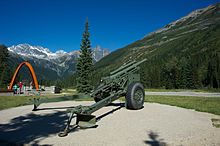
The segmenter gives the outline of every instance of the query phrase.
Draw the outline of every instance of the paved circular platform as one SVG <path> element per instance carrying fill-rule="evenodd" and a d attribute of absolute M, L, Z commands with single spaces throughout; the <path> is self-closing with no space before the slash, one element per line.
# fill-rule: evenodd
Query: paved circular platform
<path fill-rule="evenodd" d="M 220 118 L 220 116 L 206 113 L 198 112 L 191 110 L 165 105 L 150 103 L 145 103 L 143 109 L 137 111 L 133 110 L 128 110 L 123 107 L 115 106 L 111 106 L 105 107 L 94 113 L 98 117 L 97 128 L 83 130 L 78 128 L 71 131 L 67 137 L 58 137 L 58 133 L 64 128 L 64 123 L 67 118 L 64 107 L 68 107 L 81 104 L 84 105 L 89 105 L 94 102 L 74 102 L 68 101 L 64 102 L 42 104 L 37 112 L 32 112 L 32 106 L 24 106 L 0 111 L 0 143 L 4 144 L 9 143 L 13 144 L 14 143 L 45 145 L 82 146 L 140 146 L 148 145 L 152 146 L 157 145 L 188 145 L 196 146 L 207 145 L 213 145 L 220 146 L 220 128 L 216 128 L 212 126 L 211 118 Z M 72 125 L 75 124 L 73 120 Z"/>

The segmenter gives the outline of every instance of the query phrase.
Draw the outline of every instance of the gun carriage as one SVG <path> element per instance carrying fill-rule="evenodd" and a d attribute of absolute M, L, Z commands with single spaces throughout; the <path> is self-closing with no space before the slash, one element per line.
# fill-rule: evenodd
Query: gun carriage
<path fill-rule="evenodd" d="M 67 111 L 69 112 L 69 117 L 65 128 L 64 131 L 59 133 L 60 138 L 61 137 L 66 136 L 70 130 L 70 125 L 73 118 L 76 117 L 76 123 L 77 127 L 84 128 L 91 128 L 96 126 L 96 116 L 92 115 L 92 113 L 109 104 L 123 96 L 125 96 L 125 107 L 128 109 L 137 110 L 142 108 L 144 103 L 145 94 L 143 85 L 140 82 L 140 75 L 138 72 L 139 68 L 140 69 L 139 65 L 145 61 L 147 60 L 145 59 L 139 62 L 133 61 L 129 63 L 123 65 L 117 69 L 110 73 L 110 75 L 101 79 L 101 84 L 100 82 L 99 86 L 89 95 L 94 98 L 95 102 L 95 103 L 89 106 L 84 106 L 80 105 L 73 108 L 69 108 Z M 36 110 L 40 103 L 36 101 L 35 100 L 34 109 Z"/>

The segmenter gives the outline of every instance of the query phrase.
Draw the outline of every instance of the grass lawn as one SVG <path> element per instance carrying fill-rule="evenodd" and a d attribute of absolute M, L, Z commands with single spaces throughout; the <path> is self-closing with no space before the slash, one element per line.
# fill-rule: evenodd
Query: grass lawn
<path fill-rule="evenodd" d="M 220 89 L 156 89 L 153 88 L 149 89 L 145 89 L 145 91 L 152 92 L 178 92 L 187 91 L 198 92 L 208 93 L 212 92 L 210 93 L 215 92 L 220 92 Z"/>
<path fill-rule="evenodd" d="M 20 106 L 33 104 L 32 99 L 35 98 L 40 98 L 44 103 L 51 102 L 56 102 L 72 100 L 77 101 L 93 101 L 93 98 L 84 97 L 86 98 L 84 98 L 76 96 L 78 95 L 65 96 L 61 94 L 60 95 L 56 95 L 52 96 L 53 95 L 39 96 L 1 96 L 0 99 L 0 110 L 7 109 L 7 108 L 16 107 Z"/>
<path fill-rule="evenodd" d="M 220 98 L 218 97 L 194 97 L 176 96 L 165 96 L 149 95 L 151 96 L 146 96 L 145 99 L 146 102 L 157 103 L 164 104 L 181 107 L 189 109 L 194 109 L 197 111 L 212 113 L 218 115 L 220 115 Z"/>
<path fill-rule="evenodd" d="M 151 96 L 147 96 L 146 95 L 145 102 L 157 103 L 164 104 L 181 107 L 189 109 L 194 109 L 198 111 L 206 112 L 216 114 L 216 115 L 220 115 L 220 98 L 216 97 L 195 97 L 175 96 L 167 96 L 153 95 L 149 95 Z M 33 99 L 33 96 L 2 96 L 4 97 L 0 97 L 0 110 L 24 105 L 33 104 L 30 99 Z M 93 101 L 93 98 L 87 98 L 89 97 L 81 98 L 85 96 L 80 96 L 74 95 L 68 96 L 60 95 L 58 98 L 56 94 L 56 97 L 48 96 L 44 96 L 40 97 L 40 100 L 42 100 L 45 102 L 57 102 L 70 100 L 79 101 Z M 120 99 L 124 101 L 124 96 Z M 38 97 L 35 98 L 39 98 L 39 95 Z"/>
<path fill-rule="evenodd" d="M 29 99 L 32 97 L 22 96 L 1 96 L 0 99 L 0 110 L 5 109 L 12 107 L 15 107 L 29 104 L 31 103 Z"/>

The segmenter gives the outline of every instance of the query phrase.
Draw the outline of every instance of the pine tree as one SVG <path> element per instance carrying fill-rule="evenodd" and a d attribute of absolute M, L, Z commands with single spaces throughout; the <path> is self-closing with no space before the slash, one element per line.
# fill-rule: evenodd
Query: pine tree
<path fill-rule="evenodd" d="M 7 64 L 9 55 L 7 47 L 3 45 L 0 45 L 0 88 L 6 88 L 9 81 L 8 80 L 8 73 L 7 75 L 8 69 Z"/>
<path fill-rule="evenodd" d="M 78 92 L 87 94 L 88 93 L 92 90 L 91 80 L 91 76 L 93 68 L 93 64 L 91 48 L 90 41 L 89 37 L 90 37 L 89 29 L 89 25 L 88 20 L 86 20 L 85 27 L 85 32 L 84 30 L 82 41 L 81 40 L 80 53 L 81 53 L 77 62 L 77 88 Z"/>
<path fill-rule="evenodd" d="M 206 81 L 210 88 L 219 88 L 219 76 L 220 78 L 219 71 L 219 57 L 217 53 L 213 53 L 210 58 L 211 58 L 208 64 L 207 74 Z"/>

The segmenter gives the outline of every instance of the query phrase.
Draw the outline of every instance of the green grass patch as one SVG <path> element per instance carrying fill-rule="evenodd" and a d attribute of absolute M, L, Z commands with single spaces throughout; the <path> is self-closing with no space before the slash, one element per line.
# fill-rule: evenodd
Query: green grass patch
<path fill-rule="evenodd" d="M 54 96 L 48 95 L 50 96 L 1 96 L 0 99 L 0 110 L 6 109 L 14 107 L 16 107 L 20 106 L 33 104 L 33 100 L 34 98 L 38 98 L 42 103 L 56 102 L 67 101 L 93 101 L 93 98 L 89 97 L 85 97 L 84 95 L 76 95 L 66 96 L 62 95 L 58 96 L 59 95 Z"/>
<path fill-rule="evenodd" d="M 146 96 L 145 99 L 146 102 L 157 103 L 164 104 L 181 107 L 189 109 L 194 109 L 197 111 L 212 113 L 218 115 L 220 115 L 220 98 L 218 97 L 197 97 L 173 96 L 163 96 L 149 95 L 151 96 Z"/>
<path fill-rule="evenodd" d="M 145 89 L 145 91 L 152 92 L 174 92 L 187 91 L 184 89 L 161 89 L 155 88 L 151 88 L 149 89 Z"/>
<path fill-rule="evenodd" d="M 215 92 L 220 92 L 220 89 L 161 89 L 163 88 L 159 89 L 155 88 L 151 88 L 149 89 L 145 89 L 145 91 L 152 92 L 181 92 L 185 91 L 198 92 L 210 93 Z"/>
<path fill-rule="evenodd" d="M 0 110 L 5 109 L 12 107 L 22 106 L 25 105 L 30 104 L 30 100 L 29 102 L 30 97 L 24 96 L 1 96 L 0 99 Z"/>
<path fill-rule="evenodd" d="M 213 126 L 217 128 L 220 128 L 220 119 L 211 119 L 212 123 Z"/>
<path fill-rule="evenodd" d="M 55 102 L 68 101 L 72 101 L 70 100 L 75 101 L 93 101 L 93 98 L 83 95 L 72 95 L 70 96 L 63 96 L 51 98 L 52 97 L 36 97 L 41 99 L 40 100 L 44 103 Z"/>

